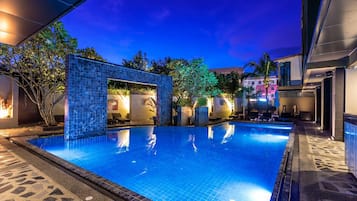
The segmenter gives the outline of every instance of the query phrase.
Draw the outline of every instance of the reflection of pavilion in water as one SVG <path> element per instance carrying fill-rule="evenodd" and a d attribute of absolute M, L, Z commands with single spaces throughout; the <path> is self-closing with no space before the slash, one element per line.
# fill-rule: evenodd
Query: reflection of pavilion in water
<path fill-rule="evenodd" d="M 225 133 L 222 139 L 221 144 L 224 144 L 230 141 L 232 138 L 235 132 L 235 125 L 227 124 L 223 124 L 223 125 L 225 132 Z M 211 125 L 210 127 L 209 125 L 208 130 L 208 139 L 213 140 L 214 136 L 214 132 Z"/>
<path fill-rule="evenodd" d="M 121 153 L 128 152 L 130 147 L 130 129 L 123 129 L 113 132 L 112 130 L 109 135 L 109 136 L 112 140 L 116 140 L 116 146 L 118 149 L 117 153 Z M 154 133 L 155 131 L 155 127 L 148 127 L 146 131 L 145 145 L 147 154 L 151 154 L 156 155 L 157 137 L 158 136 Z M 224 132 L 222 139 L 219 143 L 223 144 L 227 143 L 232 140 L 233 137 L 235 132 L 235 125 L 228 124 L 224 124 L 222 125 Z M 198 152 L 198 148 L 196 144 L 196 134 L 195 132 L 191 133 L 191 131 L 187 136 L 187 142 L 191 144 L 194 152 Z M 214 136 L 214 131 L 212 126 L 207 127 L 207 136 L 209 140 L 213 140 Z M 216 134 L 216 138 L 223 135 Z"/>
<path fill-rule="evenodd" d="M 123 153 L 129 151 L 130 143 L 130 129 L 125 129 L 117 131 L 116 136 L 117 134 L 117 147 L 118 149 L 117 153 Z M 149 126 L 148 131 L 146 134 L 146 149 L 148 153 L 151 152 L 152 152 L 155 156 L 156 152 L 155 148 L 157 140 L 155 133 L 154 135 L 154 127 L 150 127 Z"/>

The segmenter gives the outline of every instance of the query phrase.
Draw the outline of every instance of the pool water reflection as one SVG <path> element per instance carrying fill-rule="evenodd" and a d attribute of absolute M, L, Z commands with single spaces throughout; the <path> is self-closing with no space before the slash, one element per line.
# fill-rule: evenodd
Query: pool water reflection
<path fill-rule="evenodd" d="M 259 125 L 247 123 L 228 122 L 211 127 L 152 127 L 154 126 L 126 128 L 108 131 L 107 135 L 72 141 L 64 141 L 63 136 L 36 139 L 29 142 L 53 154 L 153 200 L 212 200 L 259 201 L 270 200 L 270 198 L 291 127 L 285 126 Z"/>

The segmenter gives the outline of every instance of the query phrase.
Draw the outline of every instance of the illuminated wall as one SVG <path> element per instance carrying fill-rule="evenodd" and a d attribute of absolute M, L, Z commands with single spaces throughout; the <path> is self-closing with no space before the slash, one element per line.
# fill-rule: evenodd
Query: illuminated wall
<path fill-rule="evenodd" d="M 130 115 L 130 119 L 134 124 L 135 122 L 142 123 L 151 123 L 153 122 L 152 117 L 157 115 L 156 114 L 156 109 L 152 104 L 152 99 L 156 100 L 156 96 L 148 95 L 131 94 L 130 97 L 130 106 L 131 110 Z"/>
<path fill-rule="evenodd" d="M 311 112 L 312 116 L 313 115 L 315 110 L 314 107 L 315 106 L 314 101 L 314 97 L 281 97 L 280 100 L 280 104 L 279 109 L 280 113 L 282 110 L 284 105 L 286 105 L 286 110 L 288 113 L 292 113 L 293 111 L 293 106 L 296 105 L 297 107 L 297 111 L 300 112 Z"/>
<path fill-rule="evenodd" d="M 17 127 L 18 125 L 18 88 L 15 82 L 10 79 L 10 78 L 0 75 L 0 128 L 6 128 Z"/>
<path fill-rule="evenodd" d="M 356 115 L 357 115 L 357 95 L 356 91 L 357 81 L 357 70 L 353 69 L 346 69 L 346 76 L 345 80 L 346 84 L 345 85 L 345 113 Z"/>
<path fill-rule="evenodd" d="M 210 117 L 219 118 L 227 118 L 232 114 L 233 104 L 232 100 L 228 98 L 222 97 L 214 97 L 213 100 L 212 110 L 210 116 Z"/>
<path fill-rule="evenodd" d="M 107 106 L 107 112 L 110 113 L 120 113 L 121 117 L 125 119 L 126 118 L 130 119 L 130 115 L 129 117 L 131 111 L 130 108 L 130 103 L 131 99 L 130 95 L 108 95 L 107 98 L 108 99 Z"/>

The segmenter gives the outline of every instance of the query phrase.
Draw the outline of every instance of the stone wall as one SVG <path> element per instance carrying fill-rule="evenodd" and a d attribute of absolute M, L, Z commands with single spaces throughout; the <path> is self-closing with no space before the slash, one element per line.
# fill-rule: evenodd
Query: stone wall
<path fill-rule="evenodd" d="M 172 88 L 172 78 L 168 76 L 154 74 L 143 71 L 131 69 L 117 65 L 88 59 L 73 55 L 68 55 L 67 59 L 66 78 L 65 125 L 65 139 L 74 139 L 104 134 L 106 132 L 107 118 L 107 79 L 116 79 L 131 82 L 157 86 L 157 125 L 167 125 L 171 123 L 171 110 Z"/>

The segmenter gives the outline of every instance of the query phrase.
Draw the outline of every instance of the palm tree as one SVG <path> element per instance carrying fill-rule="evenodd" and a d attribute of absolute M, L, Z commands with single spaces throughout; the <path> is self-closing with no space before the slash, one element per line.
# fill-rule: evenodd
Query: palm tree
<path fill-rule="evenodd" d="M 269 55 L 270 54 L 264 53 L 262 57 L 260 58 L 259 63 L 253 62 L 249 62 L 247 65 L 255 68 L 253 72 L 253 74 L 254 74 L 258 76 L 264 76 L 264 80 L 263 81 L 265 89 L 266 106 L 266 110 L 268 113 L 268 103 L 269 105 L 268 98 L 268 91 L 270 84 L 270 77 L 271 72 L 274 72 L 277 68 L 277 66 L 275 62 L 271 60 L 271 59 Z"/>

